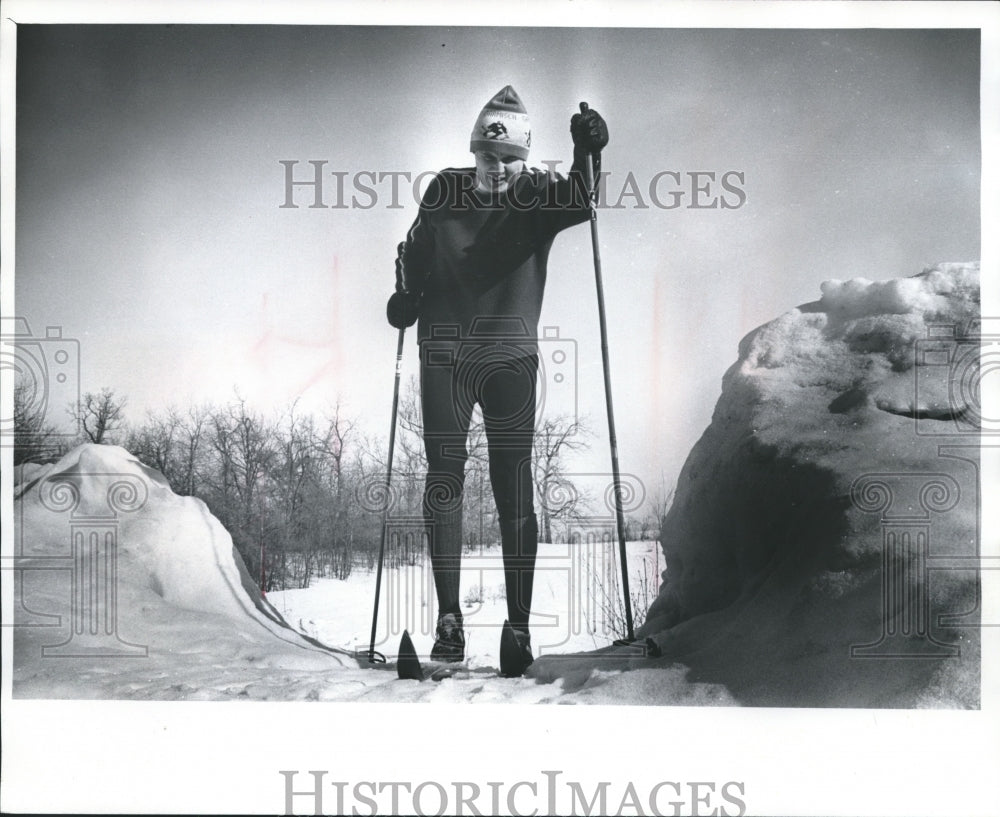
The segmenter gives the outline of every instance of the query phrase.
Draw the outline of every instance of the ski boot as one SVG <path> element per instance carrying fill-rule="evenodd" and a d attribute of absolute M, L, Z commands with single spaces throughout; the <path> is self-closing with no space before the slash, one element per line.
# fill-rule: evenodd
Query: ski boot
<path fill-rule="evenodd" d="M 533 663 L 533 657 L 530 644 L 530 635 L 527 631 L 513 628 L 509 621 L 505 621 L 502 630 L 500 648 L 500 674 L 504 677 L 513 678 L 522 676 L 529 665 Z"/>
<path fill-rule="evenodd" d="M 451 663 L 464 661 L 465 642 L 462 617 L 453 613 L 439 614 L 436 630 L 436 638 L 430 653 L 430 659 L 433 661 Z"/>

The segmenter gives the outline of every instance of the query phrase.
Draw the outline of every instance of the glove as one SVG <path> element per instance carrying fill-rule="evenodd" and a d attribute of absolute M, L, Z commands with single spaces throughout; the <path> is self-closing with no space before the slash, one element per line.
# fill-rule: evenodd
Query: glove
<path fill-rule="evenodd" d="M 390 325 L 397 329 L 403 329 L 412 326 L 417 320 L 419 313 L 419 296 L 404 290 L 393 292 L 388 301 L 386 308 L 387 319 Z"/>
<path fill-rule="evenodd" d="M 608 129 L 605 121 L 598 112 L 588 107 L 586 103 L 581 103 L 581 112 L 573 115 L 571 119 L 570 128 L 575 150 L 593 154 L 599 154 L 609 141 Z"/>
<path fill-rule="evenodd" d="M 395 329 L 402 329 L 410 327 L 416 322 L 419 312 L 419 296 L 404 289 L 404 278 L 403 273 L 405 249 L 405 242 L 399 242 L 397 249 L 397 255 L 395 263 L 396 290 L 387 302 L 386 311 L 388 321 Z"/>

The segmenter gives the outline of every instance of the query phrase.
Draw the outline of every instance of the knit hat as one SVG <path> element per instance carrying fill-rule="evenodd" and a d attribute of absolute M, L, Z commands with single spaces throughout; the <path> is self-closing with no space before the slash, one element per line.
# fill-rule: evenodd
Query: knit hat
<path fill-rule="evenodd" d="M 507 85 L 492 98 L 481 111 L 474 126 L 470 139 L 470 151 L 494 151 L 516 156 L 523 160 L 527 159 L 531 141 L 530 122 L 526 111 L 513 86 Z"/>

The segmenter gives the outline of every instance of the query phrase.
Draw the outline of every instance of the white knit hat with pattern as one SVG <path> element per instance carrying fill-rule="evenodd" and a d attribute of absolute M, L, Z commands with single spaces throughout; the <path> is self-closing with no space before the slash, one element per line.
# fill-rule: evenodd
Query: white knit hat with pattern
<path fill-rule="evenodd" d="M 470 140 L 470 151 L 488 151 L 517 156 L 523 160 L 527 159 L 531 141 L 530 121 L 523 104 L 513 87 L 508 84 L 492 98 L 481 111 L 473 128 Z"/>

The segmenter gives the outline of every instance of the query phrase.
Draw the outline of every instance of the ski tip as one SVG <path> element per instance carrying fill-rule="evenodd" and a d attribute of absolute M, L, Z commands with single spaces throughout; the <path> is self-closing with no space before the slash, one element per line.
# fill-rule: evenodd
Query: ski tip
<path fill-rule="evenodd" d="M 397 662 L 397 674 L 400 679 L 424 680 L 424 673 L 417 655 L 411 638 L 407 630 L 404 630 L 399 647 Z"/>

